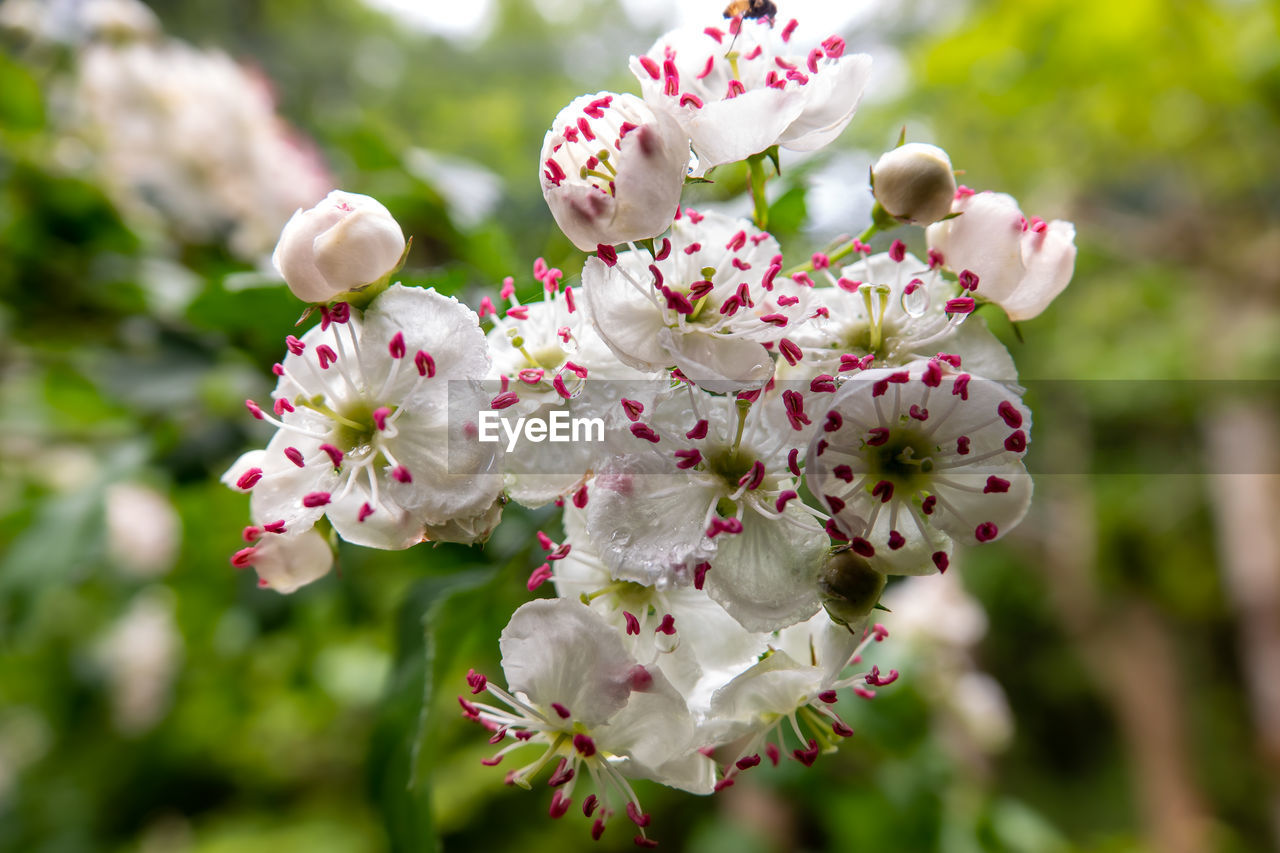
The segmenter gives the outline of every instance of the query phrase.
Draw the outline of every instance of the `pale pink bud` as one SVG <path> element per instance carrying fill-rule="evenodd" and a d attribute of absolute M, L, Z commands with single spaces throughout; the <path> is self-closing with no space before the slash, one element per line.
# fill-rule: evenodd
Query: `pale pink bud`
<path fill-rule="evenodd" d="M 872 183 L 874 195 L 886 211 L 900 221 L 920 225 L 927 225 L 945 217 L 951 210 L 952 201 L 956 192 L 956 182 L 947 152 L 935 146 L 922 143 L 907 143 L 883 154 L 872 168 Z"/>
<path fill-rule="evenodd" d="M 334 190 L 317 206 L 307 210 L 298 210 L 284 227 L 273 257 L 273 263 L 295 295 L 307 302 L 327 302 L 352 289 L 375 282 L 393 272 L 403 253 L 406 242 L 399 225 L 384 206 L 371 197 Z"/>

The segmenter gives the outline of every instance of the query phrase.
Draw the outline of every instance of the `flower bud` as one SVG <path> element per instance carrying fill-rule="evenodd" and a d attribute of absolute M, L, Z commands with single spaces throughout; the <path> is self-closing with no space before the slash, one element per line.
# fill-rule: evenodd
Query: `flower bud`
<path fill-rule="evenodd" d="M 371 197 L 334 190 L 319 204 L 308 210 L 298 210 L 284 227 L 273 257 L 273 263 L 295 295 L 307 302 L 318 303 L 327 302 L 350 290 L 376 282 L 392 273 L 403 255 L 406 242 L 399 225 L 384 206 Z"/>
<path fill-rule="evenodd" d="M 839 624 L 851 627 L 863 621 L 878 602 L 886 583 L 885 575 L 871 567 L 868 561 L 847 548 L 832 554 L 827 558 L 819 582 L 823 605 L 832 620 Z"/>
<path fill-rule="evenodd" d="M 872 186 L 875 197 L 882 207 L 897 220 L 910 224 L 927 225 L 944 217 L 949 213 L 957 189 L 951 163 L 945 151 L 935 146 L 922 143 L 907 143 L 883 154 L 872 168 Z"/>

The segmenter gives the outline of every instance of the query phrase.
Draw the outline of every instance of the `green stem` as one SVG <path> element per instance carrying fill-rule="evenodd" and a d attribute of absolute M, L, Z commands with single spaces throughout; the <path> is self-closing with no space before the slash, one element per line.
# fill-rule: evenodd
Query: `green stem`
<path fill-rule="evenodd" d="M 754 205 L 754 218 L 756 227 L 766 231 L 768 222 L 768 207 L 764 187 L 767 180 L 763 164 L 764 155 L 757 154 L 749 157 L 747 161 L 749 170 L 750 184 Z"/>
<path fill-rule="evenodd" d="M 833 265 L 851 254 L 858 243 L 866 243 L 876 234 L 880 232 L 881 226 L 874 222 L 856 238 L 828 255 L 829 260 Z M 801 272 L 811 272 L 814 268 L 812 260 L 786 271 L 782 275 L 788 277 Z"/>

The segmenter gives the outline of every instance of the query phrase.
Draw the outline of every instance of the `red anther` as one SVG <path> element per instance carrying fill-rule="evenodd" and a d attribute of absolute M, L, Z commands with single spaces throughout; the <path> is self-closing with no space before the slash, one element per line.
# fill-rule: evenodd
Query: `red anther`
<path fill-rule="evenodd" d="M 503 727 L 498 729 L 489 739 L 489 743 L 495 745 L 505 740 L 507 736 L 507 728 Z M 500 759 L 501 755 L 496 757 Z M 498 763 L 496 760 L 494 764 Z"/>
<path fill-rule="evenodd" d="M 956 451 L 958 455 L 968 455 L 970 452 L 971 439 L 967 436 L 963 435 L 957 438 L 957 446 Z"/>
<path fill-rule="evenodd" d="M 810 739 L 808 742 L 808 749 L 795 749 L 792 753 L 793 757 L 807 767 L 811 767 L 820 753 L 816 740 Z"/>
<path fill-rule="evenodd" d="M 591 817 L 598 805 L 598 797 L 594 794 L 589 794 L 584 800 L 582 804 L 582 809 L 584 816 Z"/>
<path fill-rule="evenodd" d="M 724 35 L 723 31 L 715 27 L 705 27 L 703 33 L 714 39 L 717 43 L 721 43 Z"/>
<path fill-rule="evenodd" d="M 1020 411 L 1009 401 L 1005 400 L 1000 403 L 997 408 L 997 412 L 1009 428 L 1016 429 L 1022 426 L 1023 421 L 1023 417 Z"/>
<path fill-rule="evenodd" d="M 811 257 L 811 262 L 814 269 L 817 270 L 826 269 L 830 267 L 830 259 L 827 254 L 819 252 L 820 253 L 814 253 Z"/>
<path fill-rule="evenodd" d="M 312 492 L 305 495 L 302 499 L 302 506 L 309 508 L 317 508 L 329 504 L 331 499 L 330 493 L 326 492 Z"/>
<path fill-rule="evenodd" d="M 810 276 L 803 272 L 797 272 L 791 276 L 792 280 L 799 285 L 811 288 L 815 287 L 815 283 Z"/>
<path fill-rule="evenodd" d="M 582 485 L 574 494 L 572 500 L 573 505 L 579 509 L 585 508 L 588 502 L 588 490 L 586 485 Z"/>
<path fill-rule="evenodd" d="M 842 721 L 837 719 L 832 724 L 832 732 L 842 737 L 851 737 L 854 733 L 853 729 Z"/>
<path fill-rule="evenodd" d="M 821 43 L 827 58 L 836 59 L 843 55 L 846 48 L 846 43 L 844 39 L 837 35 L 832 35 Z"/>
<path fill-rule="evenodd" d="M 742 82 L 736 79 L 733 79 L 729 81 L 725 97 L 727 99 L 732 99 L 746 92 L 746 87 Z"/>
<path fill-rule="evenodd" d="M 915 278 L 908 282 L 904 289 L 904 295 L 910 295 L 918 290 L 923 288 L 923 283 L 921 279 Z"/>
<path fill-rule="evenodd" d="M 285 398 L 279 398 L 275 400 L 274 407 L 274 413 L 278 416 L 295 411 L 294 406 Z"/>
<path fill-rule="evenodd" d="M 944 265 L 944 257 L 941 252 L 935 249 L 929 249 L 927 256 L 929 267 L 932 271 Z"/>
<path fill-rule="evenodd" d="M 363 522 L 371 515 L 374 513 L 374 508 L 369 503 L 365 502 L 362 505 L 358 513 L 358 522 Z"/>
<path fill-rule="evenodd" d="M 515 292 L 514 279 L 512 276 L 508 276 L 503 279 L 503 283 L 500 292 L 500 299 L 504 300 L 508 300 L 514 297 Z M 547 268 L 544 259 L 540 257 L 535 260 L 534 267 L 534 278 L 540 280 L 545 273 Z"/>
<path fill-rule="evenodd" d="M 851 354 L 842 354 L 840 357 L 840 363 L 838 368 L 838 372 L 843 373 L 862 369 L 862 358 Z"/>
<path fill-rule="evenodd" d="M 799 303 L 799 298 L 795 296 L 785 295 L 777 297 L 777 304 L 781 307 L 789 307 Z M 826 310 L 825 308 L 821 308 L 818 310 Z"/>
<path fill-rule="evenodd" d="M 536 385 L 542 380 L 545 374 L 544 370 L 540 368 L 526 368 L 519 371 L 516 377 L 521 381 L 530 385 Z"/>
<path fill-rule="evenodd" d="M 804 411 L 802 394 L 793 390 L 785 390 L 782 395 L 785 413 L 792 428 L 798 432 L 805 425 L 811 424 L 811 421 Z"/>
<path fill-rule="evenodd" d="M 657 841 L 641 835 L 638 835 L 633 838 L 633 842 L 637 847 L 646 848 L 655 848 L 659 845 Z"/>
<path fill-rule="evenodd" d="M 407 484 L 412 482 L 412 477 L 410 472 L 404 465 L 396 465 L 391 472 L 391 477 L 402 484 Z"/>
<path fill-rule="evenodd" d="M 846 507 L 846 502 L 842 499 L 833 495 L 824 495 L 824 498 L 829 506 L 833 514 L 839 514 Z"/>
<path fill-rule="evenodd" d="M 725 248 L 735 252 L 744 248 L 747 240 L 747 236 L 745 230 L 738 230 L 729 240 L 726 244 Z"/>
<path fill-rule="evenodd" d="M 483 319 L 489 315 L 497 316 L 498 311 L 489 297 L 485 296 L 481 300 L 478 312 L 478 318 Z"/>
<path fill-rule="evenodd" d="M 543 531 L 539 530 L 536 534 L 536 538 L 543 550 L 548 551 L 552 550 L 555 547 L 555 543 Z"/>
<path fill-rule="evenodd" d="M 859 555 L 864 557 L 869 558 L 875 555 L 875 548 L 865 539 L 861 537 L 854 537 L 851 541 L 852 550 Z"/>
<path fill-rule="evenodd" d="M 597 257 L 609 267 L 613 267 L 617 262 L 617 254 L 616 250 L 613 246 L 605 244 L 598 244 L 597 249 Z"/>
<path fill-rule="evenodd" d="M 741 299 L 735 294 L 726 299 L 721 305 L 718 313 L 723 316 L 733 316 L 742 305 Z"/>
<path fill-rule="evenodd" d="M 557 702 L 551 703 L 551 707 L 561 719 L 568 719 L 571 715 L 570 711 L 563 705 Z"/>
<path fill-rule="evenodd" d="M 321 368 L 327 370 L 331 364 L 337 361 L 337 355 L 335 351 L 327 345 L 321 343 L 315 350 Z"/>
<path fill-rule="evenodd" d="M 1010 486 L 1010 481 L 993 475 L 989 476 L 983 489 L 983 494 L 1002 493 L 1008 493 Z"/>
<path fill-rule="evenodd" d="M 686 438 L 692 440 L 699 440 L 705 438 L 708 433 L 708 421 L 704 419 L 700 419 L 696 423 L 689 431 L 684 434 Z"/>
<path fill-rule="evenodd" d="M 566 399 L 570 399 L 572 395 L 568 390 L 563 378 L 563 374 L 557 374 L 552 381 L 552 387 L 561 398 Z"/>
<path fill-rule="evenodd" d="M 741 477 L 738 482 L 739 487 L 745 485 L 748 490 L 754 490 L 758 488 L 763 481 L 765 474 L 765 465 L 757 459 L 752 465 L 748 472 Z"/>
<path fill-rule="evenodd" d="M 944 308 L 945 312 L 949 314 L 958 314 L 962 315 L 971 313 L 975 310 L 976 302 L 972 297 L 958 297 L 949 300 L 945 303 Z"/>
<path fill-rule="evenodd" d="M 625 122 L 620 126 L 619 133 L 619 142 L 624 139 L 629 132 L 636 130 L 639 126 L 630 122 Z"/>
<path fill-rule="evenodd" d="M 574 735 L 573 740 L 573 744 L 576 750 L 584 757 L 590 757 L 596 753 L 596 748 L 592 739 L 586 734 L 579 733 Z"/>
<path fill-rule="evenodd" d="M 865 440 L 867 445 L 876 447 L 884 445 L 888 440 L 890 436 L 890 431 L 886 428 L 879 427 L 868 430 L 868 438 Z"/>
<path fill-rule="evenodd" d="M 830 689 L 820 693 L 818 697 L 821 701 L 827 704 L 835 704 L 838 700 L 838 695 L 836 689 Z"/>
<path fill-rule="evenodd" d="M 774 284 L 774 280 L 781 271 L 781 264 L 777 263 L 772 263 L 762 278 L 761 283 L 762 287 L 767 291 L 772 291 Z"/>
<path fill-rule="evenodd" d="M 388 349 L 392 358 L 398 359 L 404 357 L 406 353 L 406 346 L 404 337 L 402 332 L 397 331 L 388 344 Z"/>
<path fill-rule="evenodd" d="M 1020 430 L 1016 430 L 1005 439 L 1004 446 L 1006 450 L 1017 453 L 1025 452 L 1027 445 L 1027 440 L 1024 431 Z"/>
<path fill-rule="evenodd" d="M 254 467 L 244 472 L 238 479 L 236 484 L 238 489 L 245 490 L 249 490 L 261 480 L 263 476 L 263 469 Z"/>
<path fill-rule="evenodd" d="M 286 346 L 290 353 L 294 355 L 300 355 L 304 352 L 306 345 L 296 337 L 289 334 L 286 338 Z"/>
<path fill-rule="evenodd" d="M 837 541 L 845 542 L 849 541 L 849 537 L 842 532 L 836 524 L 834 519 L 829 519 L 825 525 L 825 531 L 829 537 Z"/>
<path fill-rule="evenodd" d="M 532 571 L 527 581 L 526 587 L 530 591 L 534 591 L 546 581 L 552 577 L 552 571 L 549 562 L 541 565 Z"/>
<path fill-rule="evenodd" d="M 575 771 L 566 758 L 562 757 L 559 762 L 555 770 L 548 779 L 548 785 L 553 788 L 561 786 L 567 783 L 573 779 L 575 775 Z"/>
<path fill-rule="evenodd" d="M 628 419 L 633 422 L 637 421 L 640 415 L 644 412 L 644 408 L 643 404 L 637 401 L 626 398 L 621 398 L 620 402 Z"/>
<path fill-rule="evenodd" d="M 651 688 L 653 684 L 653 676 L 645 666 L 637 664 L 628 671 L 628 683 L 632 691 L 643 692 Z"/>
<path fill-rule="evenodd" d="M 648 826 L 651 818 L 648 814 L 642 814 L 634 801 L 629 801 L 626 806 L 626 813 L 629 819 L 639 827 L 643 828 Z"/>
<path fill-rule="evenodd" d="M 577 119 L 577 127 L 587 141 L 592 141 L 596 139 L 596 135 L 591 129 L 588 120 L 584 116 Z"/>
<path fill-rule="evenodd" d="M 943 374 L 941 365 L 938 359 L 930 359 L 927 365 L 922 376 L 921 381 L 928 387 L 939 387 L 941 383 Z"/>
<path fill-rule="evenodd" d="M 953 384 L 952 395 L 959 395 L 963 401 L 968 401 L 968 387 L 971 377 L 968 373 L 963 373 L 956 376 Z"/>
<path fill-rule="evenodd" d="M 710 281 L 702 280 L 693 283 L 690 287 L 690 294 L 694 299 L 699 299 L 712 291 L 714 287 Z"/>
<path fill-rule="evenodd" d="M 664 615 L 660 623 L 655 629 L 655 633 L 659 633 L 670 636 L 675 634 L 676 630 L 674 622 L 674 616 L 668 613 Z"/>
<path fill-rule="evenodd" d="M 544 290 L 549 294 L 556 294 L 559 290 L 559 284 L 563 276 L 563 271 L 557 268 L 552 268 L 547 271 L 541 280 L 544 285 Z"/>
<path fill-rule="evenodd" d="M 911 418 L 922 422 L 928 420 L 929 414 L 928 409 L 923 408 L 913 403 L 909 408 L 908 414 Z"/>
<path fill-rule="evenodd" d="M 638 619 L 635 615 L 627 611 L 623 611 L 623 614 L 626 627 L 625 632 L 628 635 L 638 635 L 640 632 L 640 627 Z"/>
<path fill-rule="evenodd" d="M 747 60 L 753 60 L 759 57 L 763 51 L 762 45 L 758 45 L 743 57 Z"/>
<path fill-rule="evenodd" d="M 248 543 L 252 543 L 258 539 L 263 535 L 263 530 L 258 527 L 250 525 L 243 528 L 242 533 L 242 539 Z"/>
<path fill-rule="evenodd" d="M 821 393 L 833 393 L 836 389 L 834 379 L 831 375 L 825 374 L 821 374 L 810 381 L 810 392 Z"/>
<path fill-rule="evenodd" d="M 874 382 L 872 388 L 872 393 L 873 397 L 883 396 L 887 392 L 889 385 L 888 379 L 881 379 Z"/>
<path fill-rule="evenodd" d="M 693 255 L 702 249 L 701 243 L 694 242 L 686 246 L 683 250 L 686 255 Z M 707 285 L 710 290 L 710 281 L 705 283 Z"/>
<path fill-rule="evenodd" d="M 487 678 L 481 673 L 477 672 L 472 668 L 470 668 L 466 677 L 466 681 L 471 688 L 473 695 L 481 693 L 486 689 L 487 683 Z"/>
<path fill-rule="evenodd" d="M 549 158 L 543 163 L 546 167 L 543 173 L 548 182 L 555 186 L 559 186 L 561 182 L 565 179 L 566 175 L 563 169 L 556 160 Z"/>
<path fill-rule="evenodd" d="M 245 407 L 255 419 L 261 420 L 265 420 L 265 415 L 259 406 L 251 399 L 245 399 Z"/>
<path fill-rule="evenodd" d="M 851 467 L 846 464 L 842 464 L 835 467 L 832 472 L 835 477 L 847 483 L 852 483 L 854 478 L 854 474 Z"/>
<path fill-rule="evenodd" d="M 642 423 L 633 423 L 630 428 L 630 432 L 636 437 L 657 444 L 660 440 L 659 435 L 651 428 L 647 425 Z"/>
<path fill-rule="evenodd" d="M 762 316 L 759 318 L 762 322 L 774 325 L 778 327 L 786 327 L 789 321 L 787 317 L 779 313 L 771 313 Z"/>
<path fill-rule="evenodd" d="M 528 306 L 514 306 L 507 309 L 505 316 L 509 318 L 513 318 L 524 321 L 528 319 Z"/>
<path fill-rule="evenodd" d="M 899 675 L 898 670 L 890 670 L 887 676 L 881 676 L 878 666 L 873 666 L 871 671 L 865 678 L 866 683 L 872 686 L 885 686 L 893 683 L 898 679 Z"/>
<path fill-rule="evenodd" d="M 478 720 L 480 716 L 478 707 L 461 696 L 458 696 L 458 701 L 463 710 L 463 715 L 469 719 Z"/>
<path fill-rule="evenodd" d="M 563 368 L 573 373 L 578 377 L 582 379 L 587 378 L 589 372 L 587 368 L 570 361 L 566 361 L 563 366 Z"/>
<path fill-rule="evenodd" d="M 564 291 L 565 300 L 568 313 L 572 314 L 576 311 L 576 307 L 572 287 L 567 286 Z"/>
<path fill-rule="evenodd" d="M 698 449 L 682 449 L 674 452 L 674 456 L 679 460 L 676 464 L 678 468 L 685 470 L 692 468 L 701 463 L 702 459 L 702 455 Z"/>
<path fill-rule="evenodd" d="M 904 537 L 897 529 L 891 530 L 888 539 L 888 544 L 890 549 L 895 551 L 900 549 L 907 543 Z"/>
<path fill-rule="evenodd" d="M 971 291 L 976 291 L 980 280 L 978 275 L 967 269 L 959 272 L 958 283 L 962 290 Z"/>
<path fill-rule="evenodd" d="M 796 477 L 800 477 L 801 473 L 799 469 L 798 460 L 798 456 L 799 452 L 798 448 L 792 448 L 788 454 L 788 470 Z"/>
<path fill-rule="evenodd" d="M 874 699 L 876 695 L 874 691 L 863 687 L 859 685 L 854 685 L 850 687 L 854 693 L 860 697 L 869 700 Z"/>
<path fill-rule="evenodd" d="M 922 512 L 926 515 L 932 515 L 935 510 L 937 499 L 936 495 L 929 495 L 923 499 L 921 505 Z"/>
<path fill-rule="evenodd" d="M 798 493 L 793 490 L 786 490 L 780 493 L 775 503 L 775 509 L 778 513 L 782 513 L 787 505 L 790 501 L 798 498 Z"/>
<path fill-rule="evenodd" d="M 285 375 L 285 371 L 283 365 L 279 363 L 272 364 L 272 371 L 275 376 L 281 377 Z"/>
<path fill-rule="evenodd" d="M 810 72 L 816 74 L 818 70 L 817 62 L 824 57 L 822 50 L 818 48 L 814 48 L 809 53 L 807 57 L 807 66 Z"/>
<path fill-rule="evenodd" d="M 545 558 L 549 561 L 556 561 L 561 560 L 568 556 L 572 549 L 572 545 L 569 543 L 564 543 L 559 546 Z"/>
<path fill-rule="evenodd" d="M 980 523 L 975 529 L 975 537 L 978 542 L 983 543 L 994 540 L 998 535 L 998 527 L 993 522 L 989 522 Z"/>
<path fill-rule="evenodd" d="M 497 410 L 504 409 L 519 402 L 519 397 L 514 391 L 508 391 L 497 395 L 491 402 L 491 408 Z"/>
<path fill-rule="evenodd" d="M 679 102 L 680 106 L 692 105 L 696 108 L 702 108 L 704 104 L 698 96 L 691 93 L 685 93 L 681 97 Z M 709 56 L 704 71 L 697 75 L 697 79 L 702 79 L 712 70 L 713 66 L 714 58 Z"/>
<path fill-rule="evenodd" d="M 754 307 L 754 302 L 751 297 L 749 287 L 746 282 L 741 282 L 735 292 L 735 294 L 742 303 L 747 307 Z M 735 257 L 735 266 L 737 266 L 737 260 Z M 745 268 L 749 269 L 749 265 Z"/>
<path fill-rule="evenodd" d="M 803 354 L 799 346 L 787 338 L 782 338 L 778 345 L 779 353 L 786 359 L 789 364 L 793 366 L 803 359 Z"/>
<path fill-rule="evenodd" d="M 670 255 L 672 244 L 670 238 L 664 238 L 659 252 L 654 257 L 654 261 L 663 261 Z"/>
<path fill-rule="evenodd" d="M 780 36 L 783 42 L 788 42 L 798 25 L 798 21 L 793 18 L 786 25 L 781 32 Z"/>
<path fill-rule="evenodd" d="M 699 590 L 703 589 L 706 575 L 711 567 L 709 563 L 704 561 L 697 564 L 694 568 L 694 587 Z"/>
<path fill-rule="evenodd" d="M 320 445 L 319 449 L 328 455 L 334 468 L 340 468 L 344 457 L 343 451 L 331 444 L 326 443 Z"/>
<path fill-rule="evenodd" d="M 747 271 L 751 269 L 751 264 L 737 257 L 734 257 L 731 262 L 732 266 L 740 271 Z"/>
<path fill-rule="evenodd" d="M 975 194 L 975 190 L 970 188 L 965 185 L 959 185 L 955 194 L 955 198 L 958 199 L 966 198 Z"/>
<path fill-rule="evenodd" d="M 773 766 L 778 766 L 780 757 L 780 752 L 777 746 L 773 743 L 767 743 L 765 747 L 766 754 Z"/>
<path fill-rule="evenodd" d="M 565 796 L 561 790 L 557 789 L 554 793 L 549 808 L 549 814 L 551 818 L 556 819 L 560 818 L 567 812 L 573 802 L 570 797 Z"/>
<path fill-rule="evenodd" d="M 612 100 L 612 96 L 606 94 L 606 96 L 595 100 L 589 103 L 583 110 L 585 114 L 594 119 L 598 119 L 603 117 L 603 109 L 608 108 Z"/>
<path fill-rule="evenodd" d="M 320 328 L 322 332 L 328 329 L 332 321 L 332 315 L 328 305 L 320 305 L 320 311 L 322 320 Z"/>
<path fill-rule="evenodd" d="M 668 308 L 675 311 L 680 314 L 688 316 L 692 314 L 694 310 L 694 306 L 683 293 L 664 286 L 660 286 L 660 290 L 666 299 L 666 303 Z M 725 313 L 722 306 L 721 314 Z"/>
<path fill-rule="evenodd" d="M 231 565 L 238 569 L 246 568 L 252 565 L 254 556 L 258 549 L 254 547 L 247 547 L 234 553 L 230 559 Z"/>
<path fill-rule="evenodd" d="M 605 828 L 605 822 L 603 818 L 597 818 L 593 824 L 590 833 L 593 840 L 598 841 L 603 835 Z M 595 795 L 591 795 L 592 799 Z"/>
<path fill-rule="evenodd" d="M 832 410 L 827 413 L 823 427 L 824 431 L 829 433 L 839 430 L 843 425 L 843 418 L 837 410 Z"/>
<path fill-rule="evenodd" d="M 739 759 L 735 763 L 735 767 L 740 771 L 742 771 L 757 766 L 762 762 L 761 756 L 757 753 L 749 756 L 745 756 Z"/>

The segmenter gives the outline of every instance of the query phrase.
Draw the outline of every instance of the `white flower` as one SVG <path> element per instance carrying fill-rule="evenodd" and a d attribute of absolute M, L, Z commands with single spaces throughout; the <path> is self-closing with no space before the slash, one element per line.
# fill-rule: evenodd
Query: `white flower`
<path fill-rule="evenodd" d="M 834 752 L 840 739 L 854 734 L 833 709 L 845 687 L 868 699 L 875 695 L 862 684 L 876 686 L 897 680 L 896 671 L 881 678 L 878 668 L 842 677 L 843 670 L 872 642 L 888 636 L 879 626 L 865 635 L 834 623 L 823 612 L 811 619 L 782 631 L 772 644 L 772 652 L 715 692 L 704 731 L 724 748 L 716 751 L 724 760 L 723 777 L 716 788 L 731 785 L 738 772 L 762 763 L 762 752 L 775 766 L 784 752 L 809 767 L 821 752 Z M 788 736 L 794 736 L 795 747 L 788 748 Z"/>
<path fill-rule="evenodd" d="M 591 834 L 598 839 L 611 815 L 623 810 L 640 829 L 637 844 L 652 846 L 644 830 L 649 821 L 626 778 L 640 776 L 695 793 L 710 793 L 714 771 L 710 761 L 697 751 L 695 722 L 680 695 L 657 667 L 641 665 L 624 647 L 621 637 L 592 609 L 570 599 L 541 599 L 524 604 L 513 615 L 499 641 L 509 693 L 474 673 L 468 678 L 475 694 L 486 689 L 508 708 L 460 699 L 465 715 L 494 731 L 493 744 L 510 740 L 487 765 L 528 747 L 540 749 L 537 758 L 507 774 L 507 782 L 525 787 L 545 767 L 555 767 L 548 783 L 555 788 L 550 813 L 558 818 L 567 812 L 580 779 L 589 774 L 596 791 L 582 800 L 582 812 L 594 821 Z"/>
<path fill-rule="evenodd" d="M 936 146 L 923 143 L 907 143 L 884 153 L 873 166 L 871 172 L 872 187 L 876 198 L 887 212 L 900 221 L 924 226 L 939 220 L 949 214 L 956 189 L 955 177 L 947 152 Z"/>
<path fill-rule="evenodd" d="M 533 273 L 543 284 L 544 299 L 523 305 L 516 297 L 512 278 L 505 280 L 501 296 L 510 306 L 500 314 L 488 296 L 481 303 L 480 316 L 492 315 L 493 325 L 487 336 L 493 360 L 487 384 L 503 419 L 511 423 L 522 417 L 548 422 L 557 411 L 568 419 L 602 420 L 605 441 L 594 440 L 531 443 L 521 434 L 513 446 L 504 432 L 504 475 L 509 497 L 525 506 L 537 507 L 579 490 L 599 461 L 613 452 L 608 436 L 631 425 L 624 405 L 649 406 L 659 386 L 657 374 L 641 372 L 619 361 L 595 331 L 590 319 L 588 303 L 571 287 L 560 288 L 561 272 L 539 259 Z"/>
<path fill-rule="evenodd" d="M 544 139 L 540 161 L 542 192 L 559 227 L 580 250 L 593 251 L 601 244 L 610 245 L 651 237 L 665 230 L 677 210 L 689 157 L 688 138 L 671 118 L 652 110 L 634 95 L 601 92 L 577 98 L 559 113 Z"/>
<path fill-rule="evenodd" d="M 825 266 L 815 274 L 829 285 L 811 290 L 813 318 L 799 328 L 791 338 L 804 356 L 800 361 L 779 365 L 779 379 L 809 381 L 824 375 L 828 380 L 868 367 L 902 366 L 944 352 L 971 374 L 1004 381 L 1017 380 L 1016 368 L 1004 345 L 989 331 L 983 318 L 968 314 L 969 304 L 955 305 L 956 287 L 941 277 L 938 264 L 928 264 L 907 253 L 904 244 L 896 240 L 889 252 L 872 255 L 862 254 L 858 260 L 840 270 L 838 278 Z M 823 387 L 834 391 L 834 381 L 797 389 L 800 394 L 819 393 Z"/>
<path fill-rule="evenodd" d="M 797 500 L 798 455 L 803 438 L 787 428 L 781 399 L 751 403 L 688 388 L 673 392 L 634 424 L 631 450 L 603 464 L 589 488 L 586 525 L 601 558 L 614 578 L 656 587 L 704 585 L 709 595 L 748 631 L 771 631 L 807 618 L 820 608 L 819 580 L 828 543 L 822 524 L 826 517 Z"/>
<path fill-rule="evenodd" d="M 1047 223 L 1037 218 L 1026 219 L 1013 198 L 1005 194 L 989 192 L 974 193 L 966 188 L 960 188 L 952 209 L 962 215 L 930 226 L 926 233 L 930 248 L 940 253 L 947 267 L 957 272 L 968 271 L 977 277 L 975 295 L 1002 307 L 1014 322 L 1036 317 L 1067 285 L 1072 277 L 1076 255 L 1074 243 L 1075 229 L 1073 223 L 1057 220 Z"/>
<path fill-rule="evenodd" d="M 644 371 L 659 371 L 675 365 L 687 379 L 710 391 L 725 392 L 760 388 L 772 377 L 775 368 L 768 346 L 781 345 L 803 320 L 809 289 L 779 275 L 782 260 L 775 239 L 746 222 L 719 214 L 686 210 L 677 218 L 655 257 L 640 251 L 624 252 L 613 258 L 589 257 L 582 274 L 593 321 L 602 339 L 623 362 Z"/>
<path fill-rule="evenodd" d="M 108 487 L 105 496 L 105 514 L 108 552 L 120 569 L 138 578 L 155 577 L 169 571 L 176 557 L 182 534 L 181 520 L 169 499 L 162 493 L 150 487 L 135 483 L 121 482 Z"/>
<path fill-rule="evenodd" d="M 698 173 L 717 165 L 742 160 L 777 145 L 797 151 L 815 151 L 835 139 L 852 118 L 870 74 L 871 58 L 864 54 L 844 56 L 845 41 L 834 35 L 806 54 L 787 54 L 792 25 L 783 28 L 778 38 L 772 38 L 770 20 L 732 21 L 729 33 L 716 28 L 675 30 L 664 35 L 645 56 L 631 58 L 631 70 L 640 82 L 646 103 L 672 116 L 691 139 L 698 158 Z"/>
<path fill-rule="evenodd" d="M 392 273 L 403 255 L 406 242 L 400 227 L 383 204 L 368 196 L 334 190 L 319 204 L 308 210 L 297 210 L 284 227 L 272 258 L 274 264 L 294 294 L 304 301 L 316 303 L 327 302 L 348 291 L 376 282 Z"/>
<path fill-rule="evenodd" d="M 712 691 L 754 661 L 765 648 L 764 635 L 749 633 L 701 589 L 668 585 L 646 586 L 632 581 L 615 579 L 596 551 L 587 531 L 585 512 L 575 507 L 566 505 L 563 518 L 567 541 L 558 547 L 548 541 L 548 564 L 558 596 L 581 600 L 605 618 L 622 636 L 630 652 L 642 663 L 656 663 L 694 709 L 707 709 Z"/>
<path fill-rule="evenodd" d="M 125 734 L 139 734 L 157 724 L 168 709 L 173 680 L 181 665 L 183 645 L 175 620 L 175 603 L 172 591 L 162 586 L 153 586 L 140 591 L 133 599 L 125 612 L 110 628 L 97 647 L 96 656 L 108 679 L 113 722 Z"/>
<path fill-rule="evenodd" d="M 921 574 L 948 568 L 952 537 L 964 542 L 985 543 L 1005 534 L 1022 519 L 1031 501 L 1032 483 L 1023 463 L 1031 415 L 1016 394 L 1000 383 L 953 372 L 943 360 L 935 358 L 906 369 L 872 369 L 847 380 L 831 399 L 821 427 L 811 438 L 805 473 L 807 486 L 830 509 L 838 531 L 862 557 L 876 557 L 876 567 L 892 573 Z"/>
<path fill-rule="evenodd" d="M 341 537 L 355 544 L 387 549 L 406 548 L 424 539 L 425 527 L 488 515 L 502 487 L 497 471 L 500 446 L 474 441 L 478 412 L 489 404 L 477 381 L 487 373 L 490 358 L 475 313 L 456 301 L 429 290 L 394 285 L 377 297 L 363 316 L 342 304 L 300 340 L 291 338 L 274 397 L 275 418 L 249 401 L 250 411 L 280 428 L 265 450 L 248 452 L 224 475 L 223 482 L 252 494 L 250 509 L 254 521 L 282 522 L 286 531 L 301 532 L 326 515 Z"/>
<path fill-rule="evenodd" d="M 231 559 L 232 564 L 238 568 L 254 567 L 259 579 L 258 586 L 268 588 L 282 594 L 288 594 L 327 575 L 334 562 L 333 550 L 325 536 L 312 527 L 299 532 L 281 532 L 283 525 L 269 523 L 267 528 L 251 527 L 246 529 L 246 537 L 250 538 L 253 544 L 237 552 Z"/>

